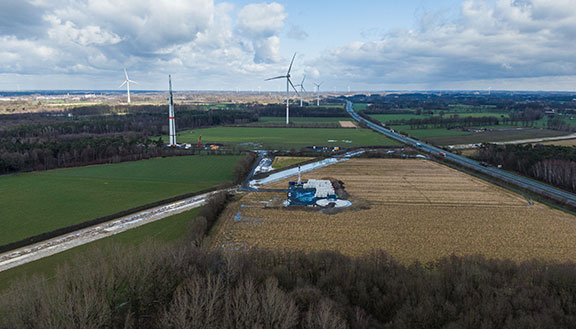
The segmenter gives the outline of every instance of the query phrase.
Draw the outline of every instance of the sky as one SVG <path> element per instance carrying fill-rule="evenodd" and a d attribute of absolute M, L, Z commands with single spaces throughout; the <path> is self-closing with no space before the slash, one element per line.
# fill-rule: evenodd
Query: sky
<path fill-rule="evenodd" d="M 132 89 L 163 90 L 167 88 L 167 75 L 171 73 L 176 90 L 283 90 L 286 86 L 281 80 L 263 81 L 270 77 L 285 74 L 292 56 L 297 53 L 291 78 L 297 85 L 306 74 L 305 88 L 312 91 L 314 82 L 324 82 L 322 88 L 327 91 L 452 90 L 539 90 L 575 91 L 576 84 L 576 0 L 359 0 L 351 1 L 299 0 L 264 2 L 239 0 L 0 0 L 0 90 L 35 90 L 44 89 L 115 90 L 124 80 L 123 68 L 127 69 L 130 79 L 138 82 Z"/>

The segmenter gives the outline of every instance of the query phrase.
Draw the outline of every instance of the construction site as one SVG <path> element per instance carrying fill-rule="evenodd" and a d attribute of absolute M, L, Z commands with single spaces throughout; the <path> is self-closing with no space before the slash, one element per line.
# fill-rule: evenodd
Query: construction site
<path fill-rule="evenodd" d="M 304 173 L 299 181 L 281 180 L 267 185 L 267 192 L 250 192 L 226 209 L 212 235 L 213 247 L 235 250 L 255 248 L 311 251 L 332 250 L 357 257 L 376 249 L 384 249 L 397 259 L 407 263 L 417 261 L 428 262 L 445 256 L 481 254 L 491 258 L 511 259 L 521 261 L 535 258 L 560 261 L 576 261 L 576 228 L 571 215 L 527 199 L 522 196 L 432 161 L 421 159 L 353 159 Z M 325 206 L 344 200 L 349 206 L 340 211 L 330 211 Z M 345 186 L 346 200 L 341 199 L 331 183 L 336 181 Z M 288 192 L 283 192 L 288 185 Z"/>

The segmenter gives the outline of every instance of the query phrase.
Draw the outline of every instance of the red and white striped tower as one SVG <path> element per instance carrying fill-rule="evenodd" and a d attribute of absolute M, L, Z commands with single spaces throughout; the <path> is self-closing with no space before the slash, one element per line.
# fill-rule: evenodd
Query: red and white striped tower
<path fill-rule="evenodd" d="M 171 77 L 169 74 L 169 135 L 170 139 L 169 146 L 176 146 L 176 134 L 175 123 L 174 108 L 173 95 L 172 88 Z"/>

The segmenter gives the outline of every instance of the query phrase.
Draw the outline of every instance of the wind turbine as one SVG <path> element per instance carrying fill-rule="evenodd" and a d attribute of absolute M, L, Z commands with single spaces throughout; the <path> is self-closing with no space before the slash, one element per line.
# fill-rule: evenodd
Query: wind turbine
<path fill-rule="evenodd" d="M 300 107 L 303 107 L 303 96 L 302 96 L 304 92 L 306 92 L 305 88 L 304 87 L 304 82 L 306 78 L 306 75 L 304 75 L 302 80 L 300 84 L 294 86 L 296 87 L 300 87 L 300 93 L 302 93 L 298 96 L 300 96 Z"/>
<path fill-rule="evenodd" d="M 125 81 L 118 87 L 121 88 L 125 85 L 126 85 L 127 89 L 127 102 L 129 103 L 131 102 L 130 97 L 130 83 L 134 83 L 137 84 L 137 82 L 130 80 L 127 73 L 126 69 L 124 68 L 125 77 Z"/>
<path fill-rule="evenodd" d="M 290 79 L 291 75 L 290 74 L 291 70 L 296 54 L 295 52 L 292 59 L 286 75 L 271 78 L 264 80 L 266 81 L 278 79 L 286 79 L 286 125 L 289 125 L 289 95 L 290 87 L 291 85 L 297 95 L 299 95 L 298 92 Z"/>
<path fill-rule="evenodd" d="M 174 105 L 172 88 L 171 75 L 169 75 L 169 140 L 170 138 L 169 146 L 176 146 L 176 133 L 175 122 Z"/>
<path fill-rule="evenodd" d="M 320 97 L 319 93 L 320 87 L 323 83 L 324 82 L 316 83 L 315 81 L 314 85 L 316 86 L 317 98 L 317 106 L 321 105 L 320 104 Z"/>

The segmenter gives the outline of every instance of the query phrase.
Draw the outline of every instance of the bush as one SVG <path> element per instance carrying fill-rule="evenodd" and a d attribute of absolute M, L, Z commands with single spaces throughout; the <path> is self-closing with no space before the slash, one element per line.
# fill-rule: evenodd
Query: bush
<path fill-rule="evenodd" d="M 256 154 L 252 152 L 247 152 L 245 157 L 237 161 L 234 168 L 234 183 L 238 184 L 242 183 L 247 176 L 248 176 L 252 169 L 257 158 Z"/>

